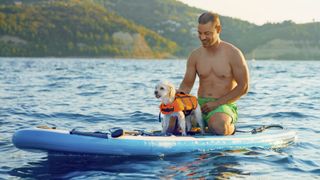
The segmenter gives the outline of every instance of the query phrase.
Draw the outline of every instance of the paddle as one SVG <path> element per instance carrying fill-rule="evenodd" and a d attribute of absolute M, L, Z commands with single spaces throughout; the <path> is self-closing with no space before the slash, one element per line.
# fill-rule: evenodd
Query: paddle
<path fill-rule="evenodd" d="M 262 132 L 267 129 L 273 128 L 277 128 L 284 129 L 283 126 L 279 125 L 275 125 L 277 124 L 273 125 L 264 125 L 260 127 L 252 129 L 253 130 L 246 130 L 248 131 L 242 130 L 240 130 L 236 129 L 236 132 L 249 133 L 255 134 L 258 133 Z"/>

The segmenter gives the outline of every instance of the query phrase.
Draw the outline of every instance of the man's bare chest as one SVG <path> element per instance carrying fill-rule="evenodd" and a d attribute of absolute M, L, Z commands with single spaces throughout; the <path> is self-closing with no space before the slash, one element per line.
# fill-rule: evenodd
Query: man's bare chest
<path fill-rule="evenodd" d="M 228 78 L 232 77 L 232 70 L 230 65 L 227 60 L 224 59 L 204 58 L 198 61 L 197 60 L 196 70 L 200 78 L 206 78 L 208 77 L 221 79 Z"/>

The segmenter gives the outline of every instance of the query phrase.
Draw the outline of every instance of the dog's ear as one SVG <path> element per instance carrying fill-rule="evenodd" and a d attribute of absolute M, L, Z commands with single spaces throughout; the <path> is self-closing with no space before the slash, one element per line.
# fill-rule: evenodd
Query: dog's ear
<path fill-rule="evenodd" d="M 174 87 L 175 86 L 170 85 L 169 88 L 169 96 L 171 97 L 175 97 L 176 91 Z"/>

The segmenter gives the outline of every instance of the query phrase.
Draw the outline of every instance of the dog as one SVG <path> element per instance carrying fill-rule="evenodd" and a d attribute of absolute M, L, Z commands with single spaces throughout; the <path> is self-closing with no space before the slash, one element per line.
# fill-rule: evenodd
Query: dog
<path fill-rule="evenodd" d="M 187 136 L 187 131 L 190 131 L 192 127 L 192 122 L 196 122 L 200 126 L 201 134 L 204 134 L 204 128 L 200 106 L 197 101 L 196 97 L 189 95 L 183 94 L 178 95 L 175 88 L 173 84 L 167 81 L 161 81 L 156 85 L 154 93 L 155 97 L 161 101 L 160 110 L 164 117 L 162 121 L 162 133 L 166 133 L 169 127 L 170 119 L 172 117 L 176 117 L 183 136 Z M 183 100 L 182 96 L 188 96 L 187 98 L 192 97 L 192 105 L 186 105 L 187 101 Z M 191 110 L 186 109 L 186 106 L 194 106 Z M 184 114 L 189 111 L 188 115 Z"/>

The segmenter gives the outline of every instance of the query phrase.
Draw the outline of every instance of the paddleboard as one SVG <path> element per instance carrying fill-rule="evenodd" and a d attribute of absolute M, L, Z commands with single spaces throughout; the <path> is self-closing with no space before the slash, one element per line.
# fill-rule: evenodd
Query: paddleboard
<path fill-rule="evenodd" d="M 118 137 L 113 137 L 109 134 L 101 133 L 69 133 L 71 131 L 55 129 L 31 128 L 17 130 L 12 137 L 12 141 L 15 146 L 20 149 L 30 151 L 36 151 L 68 153 L 72 153 L 106 155 L 152 155 L 170 155 L 178 153 L 184 153 L 198 151 L 205 152 L 217 150 L 235 150 L 253 148 L 282 148 L 294 143 L 297 137 L 296 132 L 284 129 L 270 130 L 255 134 L 247 133 L 237 133 L 231 136 L 196 135 L 194 136 L 154 136 L 125 134 Z"/>

